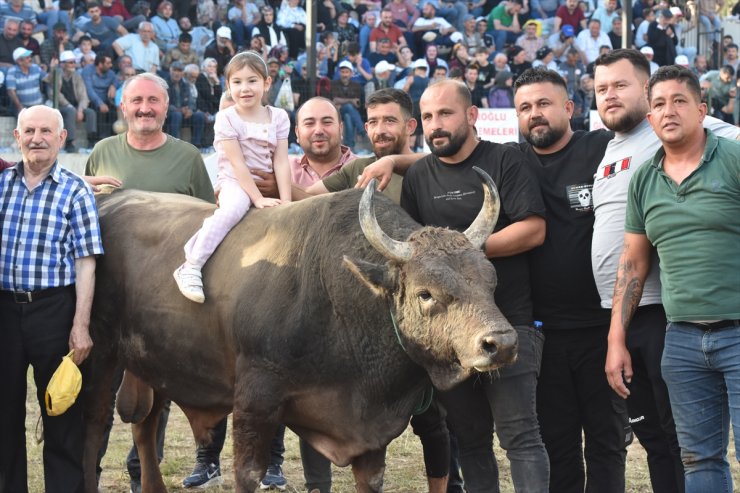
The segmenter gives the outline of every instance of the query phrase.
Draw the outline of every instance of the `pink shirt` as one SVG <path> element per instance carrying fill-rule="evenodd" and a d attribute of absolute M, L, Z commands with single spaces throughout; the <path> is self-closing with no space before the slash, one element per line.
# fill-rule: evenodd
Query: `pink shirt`
<path fill-rule="evenodd" d="M 305 155 L 300 158 L 293 158 L 291 161 L 291 171 L 293 184 L 303 187 L 307 187 L 322 179 L 335 173 L 344 165 L 356 158 L 349 147 L 342 145 L 340 158 L 336 165 L 320 176 L 313 168 L 311 168 Z"/>
<path fill-rule="evenodd" d="M 289 118 L 285 110 L 273 107 L 267 106 L 271 119 L 271 123 L 256 123 L 243 120 L 236 111 L 236 107 L 233 106 L 217 113 L 214 126 L 214 145 L 218 153 L 218 173 L 216 189 L 220 189 L 220 184 L 225 180 L 236 180 L 232 166 L 222 149 L 222 141 L 237 140 L 239 144 L 247 166 L 251 170 L 258 170 L 272 173 L 274 155 L 278 141 L 288 138 L 290 123 Z M 253 175 L 256 180 L 260 178 Z"/>

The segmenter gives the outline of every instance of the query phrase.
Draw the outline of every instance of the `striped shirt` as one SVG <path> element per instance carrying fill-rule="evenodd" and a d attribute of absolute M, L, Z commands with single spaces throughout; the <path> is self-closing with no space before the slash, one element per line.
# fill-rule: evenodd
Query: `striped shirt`
<path fill-rule="evenodd" d="M 31 291 L 70 285 L 75 282 L 74 259 L 104 253 L 95 200 L 91 188 L 78 176 L 62 168 L 58 163 L 54 164 L 48 176 L 31 192 L 26 186 L 21 162 L 17 165 L 0 173 L 0 290 L 13 291 Z"/>
<path fill-rule="evenodd" d="M 44 100 L 41 90 L 41 80 L 47 76 L 47 73 L 41 69 L 38 65 L 34 64 L 30 66 L 28 74 L 23 73 L 19 66 L 15 65 L 8 70 L 6 78 L 6 88 L 9 90 L 15 90 L 19 100 L 24 107 L 29 107 L 35 105 L 42 104 Z"/>

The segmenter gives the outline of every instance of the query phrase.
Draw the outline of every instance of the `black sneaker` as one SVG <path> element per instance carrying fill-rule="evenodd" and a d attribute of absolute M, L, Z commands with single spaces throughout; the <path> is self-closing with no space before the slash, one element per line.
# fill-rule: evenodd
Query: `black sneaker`
<path fill-rule="evenodd" d="M 215 464 L 206 464 L 197 462 L 190 476 L 189 476 L 183 480 L 183 486 L 186 488 L 191 488 L 202 489 L 213 486 L 220 485 L 223 483 L 223 479 L 221 475 L 219 466 Z"/>
<path fill-rule="evenodd" d="M 265 490 L 272 489 L 285 490 L 287 485 L 287 480 L 284 476 L 280 465 L 274 464 L 268 466 L 266 473 L 260 484 L 260 489 Z"/>

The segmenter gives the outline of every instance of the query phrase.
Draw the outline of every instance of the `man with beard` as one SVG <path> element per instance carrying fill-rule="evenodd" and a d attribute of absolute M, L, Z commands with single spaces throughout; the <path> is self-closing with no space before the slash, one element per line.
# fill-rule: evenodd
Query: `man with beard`
<path fill-rule="evenodd" d="M 532 293 L 535 319 L 541 321 L 546 335 L 537 393 L 537 413 L 551 465 L 550 490 L 558 492 L 592 491 L 624 493 L 626 446 L 632 441 L 625 404 L 611 389 L 602 371 L 607 348 L 606 339 L 609 327 L 609 311 L 601 307 L 589 259 L 594 218 L 591 197 L 595 169 L 612 134 L 604 131 L 590 132 L 572 131 L 569 120 L 573 113 L 573 102 L 568 99 L 566 83 L 558 72 L 537 68 L 525 71 L 515 83 L 515 105 L 521 134 L 527 140 L 520 147 L 530 159 L 525 161 L 537 177 L 547 209 L 547 236 L 543 245 L 529 253 L 532 275 Z M 582 435 L 585 439 L 586 474 L 584 474 Z"/>
<path fill-rule="evenodd" d="M 163 130 L 169 104 L 168 85 L 161 77 L 148 73 L 143 73 L 127 79 L 123 86 L 121 109 L 128 126 L 127 132 L 102 140 L 96 144 L 86 163 L 85 174 L 91 176 L 108 175 L 121 181 L 124 188 L 169 193 L 177 193 L 196 197 L 215 204 L 214 192 L 200 153 L 192 144 L 167 135 Z M 135 445 L 131 450 L 127 459 L 127 466 L 131 480 L 131 492 L 141 492 L 139 460 Z M 169 414 L 169 400 L 160 414 L 157 436 L 157 451 L 161 461 L 163 454 L 165 429 Z M 224 419 L 214 432 L 214 441 L 222 439 L 226 432 L 226 424 Z M 107 442 L 107 436 L 99 457 L 104 455 Z M 220 473 L 216 476 L 220 481 Z"/>
<path fill-rule="evenodd" d="M 304 190 L 299 190 L 298 199 L 308 196 L 340 191 L 354 187 L 358 178 L 367 166 L 381 160 L 388 162 L 391 167 L 397 163 L 406 167 L 426 155 L 419 153 L 412 153 L 409 144 L 409 137 L 414 134 L 417 124 L 412 115 L 413 110 L 411 99 L 405 91 L 388 88 L 376 91 L 369 96 L 366 102 L 368 116 L 365 125 L 374 152 L 373 156 L 355 159 L 343 166 L 335 173 L 315 183 Z M 384 191 L 395 203 L 400 203 L 402 176 L 394 173 Z"/>
<path fill-rule="evenodd" d="M 298 110 L 296 116 L 296 132 L 297 142 L 304 151 L 304 156 L 291 160 L 292 180 L 293 184 L 302 187 L 308 187 L 326 177 L 335 173 L 348 162 L 356 157 L 349 146 L 341 145 L 343 129 L 342 120 L 336 107 L 330 100 L 317 96 L 306 101 Z"/>
<path fill-rule="evenodd" d="M 501 213 L 494 231 L 485 242 L 484 252 L 497 270 L 498 282 L 495 293 L 491 293 L 502 312 L 517 331 L 519 342 L 518 359 L 514 364 L 484 378 L 471 378 L 449 391 L 439 393 L 439 399 L 448 412 L 448 424 L 457 438 L 462 471 L 468 492 L 498 491 L 498 469 L 492 452 L 494 428 L 511 464 L 511 478 L 516 490 L 532 493 L 548 491 L 549 464 L 539 431 L 535 406 L 535 394 L 543 337 L 542 331 L 534 327 L 529 279 L 529 264 L 525 253 L 541 244 L 545 237 L 545 211 L 540 193 L 530 173 L 526 157 L 515 147 L 478 140 L 474 128 L 479 109 L 472 105 L 470 92 L 464 84 L 448 80 L 433 84 L 426 89 L 420 101 L 424 137 L 432 153 L 411 166 L 405 175 L 402 188 L 401 205 L 414 219 L 424 225 L 446 227 L 462 231 L 469 227 L 484 201 L 480 178 L 473 168 L 478 167 L 488 173 L 497 185 L 501 199 Z"/>
<path fill-rule="evenodd" d="M 650 70 L 647 60 L 638 51 L 618 49 L 599 57 L 596 62 L 596 99 L 600 117 L 607 128 L 615 132 L 598 167 L 593 188 L 594 224 L 592 252 L 592 264 L 602 307 L 611 309 L 623 237 L 629 183 L 636 171 L 657 152 L 662 144 L 646 118 L 649 111 L 645 90 Z M 629 328 L 613 324 L 609 333 L 606 367 L 607 377 L 613 389 L 626 400 L 633 430 L 647 452 L 652 485 L 654 493 L 684 491 L 683 468 L 667 389 L 660 367 L 664 344 L 666 319 L 661 297 L 660 269 L 655 255 L 642 285 L 642 297 L 629 323 Z M 705 117 L 703 125 L 720 136 L 735 139 L 740 133 L 740 129 L 711 117 Z"/>

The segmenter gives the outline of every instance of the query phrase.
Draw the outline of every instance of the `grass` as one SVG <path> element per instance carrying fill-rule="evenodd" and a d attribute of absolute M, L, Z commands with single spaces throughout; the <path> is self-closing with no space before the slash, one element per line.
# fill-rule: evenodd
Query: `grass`
<path fill-rule="evenodd" d="M 427 491 L 420 442 L 409 428 L 399 437 L 390 444 L 386 458 L 386 466 L 384 491 L 388 493 L 423 493 Z M 164 460 L 160 466 L 169 492 L 193 491 L 182 488 L 181 480 L 191 472 L 195 456 L 195 446 L 187 420 L 178 407 L 173 405 L 167 430 Z M 108 452 L 103 461 L 103 475 L 101 481 L 101 491 L 108 493 L 127 493 L 130 488 L 125 463 L 126 456 L 132 443 L 130 425 L 123 424 L 116 418 L 111 436 Z M 26 404 L 27 410 L 27 442 L 29 466 L 29 492 L 34 493 L 43 492 L 43 472 L 41 458 L 41 445 L 34 440 L 39 413 L 32 379 L 29 372 L 29 390 Z M 645 453 L 636 441 L 628 448 L 627 493 L 642 493 L 651 491 Z M 297 438 L 289 429 L 286 433 L 286 449 L 284 471 L 289 483 L 286 491 L 290 493 L 304 493 L 302 471 Z M 225 481 L 223 486 L 208 491 L 234 491 L 231 436 L 229 432 L 221 460 Z M 354 492 L 354 482 L 350 468 L 334 468 L 333 489 L 335 493 Z M 495 452 L 500 463 L 501 493 L 513 493 L 507 460 L 503 451 L 497 447 Z M 736 460 L 730 460 L 735 484 L 740 485 L 740 468 Z M 735 448 L 731 442 L 730 451 Z"/>

